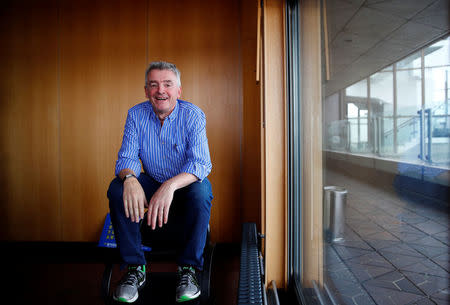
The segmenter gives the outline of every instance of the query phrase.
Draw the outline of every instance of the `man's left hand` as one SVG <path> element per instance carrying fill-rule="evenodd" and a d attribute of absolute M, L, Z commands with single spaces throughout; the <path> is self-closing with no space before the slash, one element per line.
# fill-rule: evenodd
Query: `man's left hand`
<path fill-rule="evenodd" d="M 166 182 L 162 184 L 152 197 L 148 205 L 147 224 L 152 227 L 153 231 L 158 223 L 159 228 L 160 227 L 167 223 L 168 219 L 169 211 L 173 198 L 174 192 L 175 191 L 171 185 L 171 184 Z"/>
<path fill-rule="evenodd" d="M 179 189 L 184 187 L 198 180 L 198 178 L 192 174 L 188 173 L 181 173 L 164 182 L 154 194 L 148 204 L 147 223 L 153 229 L 155 229 L 157 224 L 161 227 L 166 224 L 168 220 L 169 210 L 174 196 L 174 192 Z"/>

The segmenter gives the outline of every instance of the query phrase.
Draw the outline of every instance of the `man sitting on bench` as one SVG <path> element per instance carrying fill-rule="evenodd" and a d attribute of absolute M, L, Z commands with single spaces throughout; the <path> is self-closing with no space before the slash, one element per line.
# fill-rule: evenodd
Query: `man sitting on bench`
<path fill-rule="evenodd" d="M 191 103 L 180 100 L 181 90 L 180 72 L 173 63 L 161 62 L 152 62 L 146 71 L 145 78 L 145 92 L 148 100 L 129 109 L 124 130 L 122 146 L 119 151 L 115 171 L 116 177 L 109 186 L 108 194 L 111 218 L 115 235 L 121 258 L 128 267 L 128 271 L 121 280 L 113 296 L 114 300 L 130 303 L 138 299 L 138 291 L 146 282 L 146 261 L 141 245 L 140 220 L 144 218 L 144 207 L 148 208 L 146 224 L 154 230 L 161 227 L 171 221 L 169 214 L 176 210 L 183 215 L 182 227 L 183 231 L 181 250 L 177 260 L 178 268 L 177 277 L 176 302 L 182 302 L 197 298 L 200 294 L 200 288 L 197 282 L 195 273 L 203 267 L 203 251 L 205 245 L 210 214 L 212 195 L 211 185 L 206 177 L 210 172 L 212 167 L 206 133 L 206 119 L 201 109 Z M 141 162 L 144 170 L 141 174 Z"/>

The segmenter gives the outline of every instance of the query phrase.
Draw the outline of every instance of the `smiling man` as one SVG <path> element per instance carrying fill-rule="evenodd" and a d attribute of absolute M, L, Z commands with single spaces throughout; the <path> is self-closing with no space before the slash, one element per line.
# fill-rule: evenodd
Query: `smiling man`
<path fill-rule="evenodd" d="M 144 286 L 146 279 L 146 261 L 141 246 L 141 236 L 139 222 L 144 221 L 153 230 L 161 228 L 171 220 L 172 215 L 177 215 L 176 219 L 183 230 L 181 249 L 178 259 L 178 279 L 176 291 L 176 302 L 182 302 L 197 298 L 200 294 L 200 288 L 196 279 L 196 271 L 203 269 L 203 254 L 210 214 L 212 195 L 211 185 L 207 178 L 212 168 L 206 132 L 206 118 L 200 108 L 188 102 L 180 100 L 181 92 L 180 72 L 173 63 L 162 62 L 152 62 L 145 73 L 145 92 L 148 100 L 129 109 L 125 126 L 122 145 L 119 151 L 115 169 L 116 177 L 110 184 L 108 195 L 112 222 L 116 239 L 122 260 L 128 267 L 128 271 L 121 280 L 113 296 L 115 300 L 130 303 L 137 300 L 139 289 Z M 148 208 L 147 216 L 144 220 L 144 208 Z M 141 161 L 143 169 L 141 173 Z"/>

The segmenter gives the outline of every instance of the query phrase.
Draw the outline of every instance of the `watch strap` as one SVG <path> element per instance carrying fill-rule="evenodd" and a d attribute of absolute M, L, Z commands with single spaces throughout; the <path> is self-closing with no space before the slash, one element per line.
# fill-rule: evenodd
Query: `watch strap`
<path fill-rule="evenodd" d="M 136 178 L 137 180 L 137 177 L 133 174 L 129 174 L 125 175 L 125 176 L 122 180 L 124 183 L 126 179 L 132 177 Z"/>

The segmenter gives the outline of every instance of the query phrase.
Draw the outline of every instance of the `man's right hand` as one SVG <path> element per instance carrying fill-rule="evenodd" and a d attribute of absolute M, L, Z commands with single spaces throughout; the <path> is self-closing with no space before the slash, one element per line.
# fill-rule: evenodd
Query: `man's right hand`
<path fill-rule="evenodd" d="M 144 218 L 144 208 L 147 204 L 145 193 L 142 187 L 137 178 L 133 177 L 129 177 L 124 181 L 124 185 L 123 198 L 125 214 L 127 218 L 131 217 L 131 221 L 134 222 L 139 223 L 139 220 Z"/>

